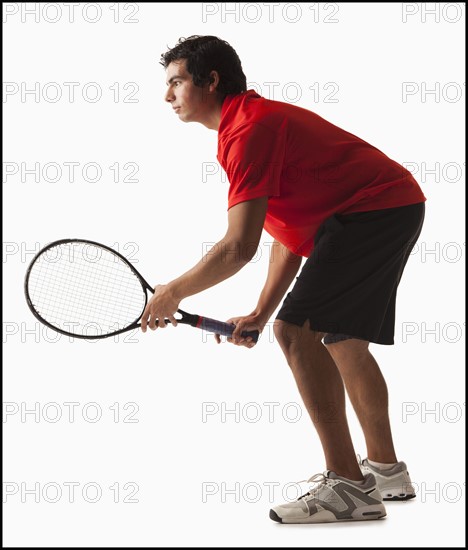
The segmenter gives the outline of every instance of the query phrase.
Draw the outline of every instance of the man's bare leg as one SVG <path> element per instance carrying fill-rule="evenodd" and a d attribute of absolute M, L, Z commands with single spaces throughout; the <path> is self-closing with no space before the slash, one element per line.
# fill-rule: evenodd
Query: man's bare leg
<path fill-rule="evenodd" d="M 318 433 L 325 454 L 326 468 L 334 471 L 339 475 L 352 480 L 362 480 L 363 476 L 358 465 L 348 426 L 345 409 L 345 392 L 343 382 L 339 371 L 330 354 L 321 341 L 323 334 L 315 332 L 310 330 L 308 321 L 301 327 L 279 320 L 275 320 L 275 335 L 293 372 L 300 394 Z"/>
<path fill-rule="evenodd" d="M 366 442 L 368 458 L 376 462 L 389 463 L 397 463 L 392 437 L 388 412 L 388 393 L 386 384 L 378 365 L 368 349 L 369 342 L 356 339 L 350 339 L 326 345 L 327 349 L 339 370 L 351 402 L 362 427 Z"/>

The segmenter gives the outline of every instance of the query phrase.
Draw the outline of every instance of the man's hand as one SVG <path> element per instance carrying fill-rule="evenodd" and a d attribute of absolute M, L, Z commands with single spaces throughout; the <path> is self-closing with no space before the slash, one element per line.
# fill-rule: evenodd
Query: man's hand
<path fill-rule="evenodd" d="M 234 317 L 225 322 L 236 325 L 236 327 L 231 338 L 227 338 L 227 341 L 236 345 L 251 348 L 255 346 L 256 342 L 253 341 L 251 337 L 244 338 L 241 334 L 242 332 L 247 331 L 257 330 L 261 333 L 267 321 L 261 316 L 255 313 L 252 313 L 246 316 Z M 215 338 L 218 344 L 222 342 L 219 334 L 215 334 Z"/>
<path fill-rule="evenodd" d="M 148 325 L 151 330 L 154 330 L 166 327 L 165 319 L 169 319 L 173 326 L 177 326 L 177 321 L 173 316 L 177 312 L 180 300 L 179 300 L 174 296 L 170 285 L 157 285 L 154 292 L 145 309 L 141 318 L 141 328 L 143 332 L 146 332 Z"/>

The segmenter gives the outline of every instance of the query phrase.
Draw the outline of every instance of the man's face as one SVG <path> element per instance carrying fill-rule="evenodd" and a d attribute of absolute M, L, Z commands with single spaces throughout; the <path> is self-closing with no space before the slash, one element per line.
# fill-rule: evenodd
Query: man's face
<path fill-rule="evenodd" d="M 213 107 L 213 103 L 216 99 L 213 95 L 209 93 L 208 85 L 202 88 L 195 86 L 191 76 L 186 69 L 186 60 L 180 60 L 169 64 L 166 71 L 168 89 L 164 97 L 165 101 L 169 102 L 182 121 L 187 122 L 203 122 L 209 117 Z"/>

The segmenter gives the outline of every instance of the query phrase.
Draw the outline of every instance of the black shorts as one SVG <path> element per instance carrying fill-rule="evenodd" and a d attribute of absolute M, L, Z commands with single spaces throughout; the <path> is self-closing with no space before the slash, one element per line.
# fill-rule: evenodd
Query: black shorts
<path fill-rule="evenodd" d="M 394 345 L 395 311 L 397 288 L 409 256 L 421 232 L 425 213 L 425 202 L 407 206 L 342 215 L 337 214 L 330 217 L 320 226 L 314 241 L 314 250 L 305 263 L 292 290 L 288 293 L 276 318 L 301 327 L 308 318 L 311 330 L 327 333 L 323 342 L 330 343 L 347 338 L 357 338 L 380 344 Z"/>

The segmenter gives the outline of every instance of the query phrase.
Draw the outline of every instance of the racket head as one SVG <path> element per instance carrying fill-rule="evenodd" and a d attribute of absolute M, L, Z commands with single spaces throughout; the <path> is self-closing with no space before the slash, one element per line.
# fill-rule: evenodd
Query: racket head
<path fill-rule="evenodd" d="M 135 268 L 123 255 L 106 245 L 85 239 L 62 239 L 48 244 L 36 254 L 27 269 L 24 284 L 25 295 L 28 306 L 33 314 L 41 323 L 62 334 L 84 339 L 101 339 L 116 335 L 140 326 L 138 322 L 147 304 L 148 297 L 147 291 L 154 291 Z"/>

